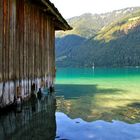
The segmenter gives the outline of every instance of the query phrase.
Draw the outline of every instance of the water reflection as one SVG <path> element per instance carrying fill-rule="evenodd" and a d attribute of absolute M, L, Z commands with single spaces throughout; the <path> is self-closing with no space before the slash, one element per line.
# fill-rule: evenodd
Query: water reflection
<path fill-rule="evenodd" d="M 139 140 L 140 138 L 140 124 L 128 124 L 124 122 L 119 121 L 105 122 L 107 121 L 98 120 L 90 123 L 82 120 L 82 119 L 79 118 L 75 119 L 71 119 L 66 115 L 64 113 L 60 113 L 60 112 L 56 114 L 57 118 L 57 134 L 61 139 L 61 140 Z M 59 140 L 60 140 L 60 139 L 56 139 Z"/>
<path fill-rule="evenodd" d="M 14 112 L 11 112 L 3 116 L 0 116 L 0 140 L 55 140 L 99 140 L 140 140 L 140 86 L 140 69 L 108 69 L 95 69 L 93 73 L 93 69 L 80 69 L 74 70 L 69 69 L 65 69 L 59 72 L 56 81 L 56 100 L 54 95 L 48 95 L 41 97 L 38 96 L 39 100 L 35 98 L 29 102 L 25 104 L 21 109 L 20 105 Z M 57 111 L 55 115 L 56 106 L 57 106 Z M 56 128 L 56 122 L 57 124 L 57 131 Z M 57 98 L 57 104 L 55 103 Z"/>
<path fill-rule="evenodd" d="M 133 118 L 128 121 L 126 120 L 130 118 L 129 116 L 134 117 L 140 116 L 137 111 L 140 110 L 140 105 L 138 101 L 132 104 L 128 104 L 127 108 L 115 109 L 111 110 L 107 109 L 105 113 L 102 108 L 94 108 L 92 105 L 92 101 L 89 102 L 89 97 L 83 96 L 81 101 L 81 96 L 70 99 L 70 98 L 65 99 L 64 96 L 57 96 L 56 98 L 54 94 L 50 95 L 51 94 L 43 96 L 40 100 L 36 99 L 37 98 L 25 103 L 22 108 L 22 111 L 16 110 L 6 114 L 0 117 L 0 140 L 94 140 L 125 140 L 136 140 L 140 139 L 140 124 L 136 118 Z M 99 109 L 97 113 L 93 111 Z M 57 105 L 57 111 L 55 114 L 56 108 Z M 55 103 L 57 98 L 57 104 Z M 118 121 L 112 121 L 115 120 L 120 120 Z M 93 99 L 91 96 L 91 100 Z M 118 119 L 114 117 L 118 117 Z M 134 123 L 136 124 L 129 124 Z"/>
<path fill-rule="evenodd" d="M 41 100 L 33 99 L 32 101 L 28 102 L 25 103 L 22 108 L 22 112 L 19 113 L 18 110 L 16 110 L 2 116 L 0 116 L 0 140 L 54 140 L 56 135 L 56 120 L 55 116 L 56 104 L 56 100 L 54 95 L 46 95 L 48 96 L 43 96 Z"/>
<path fill-rule="evenodd" d="M 140 69 L 132 68 L 97 68 L 93 69 L 85 68 L 86 69 L 80 68 L 66 68 L 64 69 L 58 69 L 57 73 L 56 84 L 57 93 L 58 99 L 58 111 L 63 112 L 71 118 L 75 119 L 76 118 L 80 118 L 86 121 L 91 122 L 97 120 L 103 120 L 107 121 L 118 120 L 123 121 L 129 123 L 140 123 L 140 110 L 139 106 L 140 102 Z"/>
<path fill-rule="evenodd" d="M 129 123 L 139 123 L 140 121 L 140 95 L 136 93 L 136 95 L 132 94 L 133 96 L 129 95 L 126 90 L 121 89 L 117 88 L 101 88 L 97 86 L 99 85 L 81 85 L 65 84 L 67 85 L 59 84 L 56 85 L 57 91 L 57 110 L 66 114 L 71 118 L 75 119 L 76 118 L 81 118 L 84 120 L 89 122 L 97 120 L 103 120 L 107 121 L 118 120 L 123 121 Z"/>

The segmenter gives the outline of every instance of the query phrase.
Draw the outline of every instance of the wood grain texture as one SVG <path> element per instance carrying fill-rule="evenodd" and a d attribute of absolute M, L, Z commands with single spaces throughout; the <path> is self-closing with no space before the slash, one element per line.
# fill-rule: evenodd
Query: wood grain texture
<path fill-rule="evenodd" d="M 0 95 L 4 102 L 0 102 L 0 104 L 8 104 L 13 100 L 13 96 L 17 96 L 17 90 L 22 89 L 20 94 L 23 96 L 30 94 L 31 89 L 31 85 L 38 79 L 48 80 L 47 79 L 49 75 L 54 80 L 55 64 L 54 44 L 55 34 L 55 25 L 53 22 L 52 16 L 48 15 L 44 12 L 36 5 L 25 0 L 1 0 L 0 3 L 0 83 L 6 83 L 2 85 L 4 86 L 0 86 L 0 93 L 3 93 L 4 98 Z"/>

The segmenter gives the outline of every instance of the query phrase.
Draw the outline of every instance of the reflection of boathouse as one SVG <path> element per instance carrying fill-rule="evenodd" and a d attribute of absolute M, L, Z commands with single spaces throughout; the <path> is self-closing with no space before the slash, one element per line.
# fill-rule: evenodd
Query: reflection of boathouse
<path fill-rule="evenodd" d="M 27 97 L 31 91 L 31 86 L 34 82 L 36 90 L 41 87 L 45 86 L 47 82 L 52 85 L 55 74 L 55 54 L 54 52 L 55 30 L 67 30 L 72 29 L 54 6 L 49 0 L 0 0 L 0 106 L 4 106 L 13 102 L 14 98 L 14 95 L 17 96 L 19 95 L 23 97 Z M 41 83 L 41 81 L 44 81 L 44 84 Z"/>
<path fill-rule="evenodd" d="M 54 95 L 48 95 L 44 97 L 40 100 L 41 101 L 37 100 L 33 103 L 29 102 L 25 102 L 27 103 L 23 105 L 22 111 L 21 113 L 15 112 L 11 112 L 5 115 L 0 116 L 0 139 L 3 140 L 54 140 L 56 136 L 56 119 L 55 115 L 56 105 L 56 100 Z"/>

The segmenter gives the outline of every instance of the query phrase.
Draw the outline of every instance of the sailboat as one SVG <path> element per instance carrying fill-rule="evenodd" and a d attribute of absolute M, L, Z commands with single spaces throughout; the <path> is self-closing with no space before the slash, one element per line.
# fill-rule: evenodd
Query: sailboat
<path fill-rule="evenodd" d="M 92 69 L 96 68 L 95 67 L 93 62 Z"/>

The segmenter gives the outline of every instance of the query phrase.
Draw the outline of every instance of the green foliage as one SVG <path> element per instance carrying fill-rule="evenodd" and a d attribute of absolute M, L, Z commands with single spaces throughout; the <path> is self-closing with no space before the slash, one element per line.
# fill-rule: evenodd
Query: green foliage
<path fill-rule="evenodd" d="M 124 35 L 130 30 L 139 24 L 140 26 L 140 11 L 138 11 L 133 13 L 132 13 L 129 15 L 120 19 L 120 20 L 115 22 L 110 25 L 107 26 L 100 31 L 96 37 L 97 40 L 105 40 L 106 42 L 110 41 L 119 37 L 122 37 Z"/>

